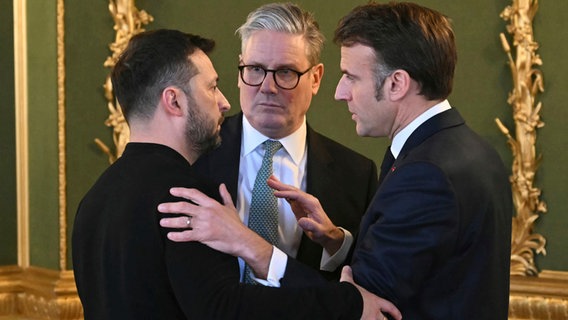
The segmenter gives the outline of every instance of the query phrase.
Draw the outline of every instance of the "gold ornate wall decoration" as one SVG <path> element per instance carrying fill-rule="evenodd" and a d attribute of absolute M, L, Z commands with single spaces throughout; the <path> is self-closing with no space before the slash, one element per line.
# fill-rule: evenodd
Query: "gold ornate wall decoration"
<path fill-rule="evenodd" d="M 540 154 L 537 158 L 535 147 L 537 134 L 536 130 L 544 126 L 539 114 L 542 107 L 542 102 L 536 103 L 536 95 L 544 90 L 542 72 L 534 67 L 542 65 L 542 60 L 536 52 L 538 48 L 538 43 L 534 41 L 532 22 L 538 8 L 538 0 L 512 0 L 513 4 L 506 7 L 500 16 L 506 21 L 510 21 L 507 27 L 508 33 L 512 35 L 515 56 L 514 58 L 508 41 L 504 34 L 500 34 L 502 45 L 508 57 L 508 64 L 511 70 L 513 82 L 513 88 L 509 95 L 507 102 L 512 106 L 515 126 L 515 136 L 513 137 L 508 129 L 500 120 L 496 118 L 496 123 L 507 138 L 508 143 L 512 150 L 513 158 L 511 182 L 516 215 L 512 220 L 511 259 L 511 274 L 538 276 L 538 271 L 534 262 L 534 254 L 546 254 L 545 248 L 546 240 L 541 234 L 533 233 L 534 221 L 543 213 L 547 211 L 546 204 L 540 200 L 541 190 L 533 185 L 538 167 L 542 159 Z"/>
<path fill-rule="evenodd" d="M 112 68 L 115 64 L 120 54 L 124 50 L 132 36 L 144 31 L 143 26 L 153 21 L 153 17 L 143 10 L 138 10 L 135 5 L 135 0 L 109 0 L 109 10 L 114 20 L 115 24 L 113 28 L 116 32 L 115 41 L 109 45 L 112 55 L 108 57 L 104 63 L 105 67 Z M 113 151 L 99 139 L 95 139 L 95 142 L 108 157 L 110 163 L 113 163 L 122 153 L 129 139 L 129 129 L 119 105 L 114 96 L 110 75 L 108 75 L 104 84 L 105 96 L 110 114 L 106 120 L 105 125 L 113 128 L 113 141 L 116 149 Z"/>
<path fill-rule="evenodd" d="M 84 316 L 82 306 L 76 289 L 72 270 L 60 271 L 36 267 L 22 268 L 18 266 L 0 266 L 0 319 L 77 320 L 82 320 Z"/>
<path fill-rule="evenodd" d="M 28 106 L 28 53 L 27 36 L 28 32 L 27 27 L 27 0 L 19 0 L 13 2 L 14 30 L 14 76 L 15 98 L 15 120 L 16 142 L 16 169 L 17 191 L 17 229 L 18 265 L 23 268 L 30 266 L 29 215 L 29 145 Z"/>
<path fill-rule="evenodd" d="M 65 45 L 64 4 L 64 0 L 57 0 L 57 85 L 58 91 L 57 95 L 58 113 L 58 183 L 59 201 L 59 242 L 60 246 L 59 251 L 60 270 L 67 270 L 67 219 L 66 166 L 66 134 L 65 125 L 66 121 L 65 112 Z"/>
<path fill-rule="evenodd" d="M 568 319 L 568 272 L 560 271 L 543 270 L 538 277 L 512 276 L 511 281 L 509 303 L 509 320 Z"/>

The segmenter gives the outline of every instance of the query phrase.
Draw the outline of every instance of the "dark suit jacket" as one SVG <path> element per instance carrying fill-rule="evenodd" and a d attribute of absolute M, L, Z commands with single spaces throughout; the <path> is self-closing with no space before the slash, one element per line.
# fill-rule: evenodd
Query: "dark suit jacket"
<path fill-rule="evenodd" d="M 302 289 L 280 289 L 240 284 L 237 259 L 209 248 L 198 242 L 175 243 L 165 238 L 168 230 L 160 227 L 159 219 L 165 216 L 156 211 L 159 203 L 179 200 L 168 194 L 172 186 L 194 187 L 219 200 L 217 188 L 197 179 L 190 165 L 181 155 L 166 146 L 154 144 L 129 143 L 121 158 L 105 171 L 81 202 L 75 219 L 72 238 L 74 272 L 79 296 L 83 304 L 85 319 L 272 319 L 276 318 L 327 319 L 358 319 L 362 310 L 362 300 L 354 286 L 344 283 L 327 283 Z M 318 273 L 308 268 L 294 268 L 295 261 L 291 261 L 290 274 L 298 273 L 307 278 L 319 277 Z"/>
<path fill-rule="evenodd" d="M 356 236 L 361 218 L 369 204 L 375 192 L 377 183 L 377 169 L 373 161 L 316 132 L 308 126 L 307 135 L 308 154 L 307 165 L 307 192 L 318 198 L 324 209 L 333 223 L 346 229 Z M 237 194 L 241 144 L 242 136 L 242 118 L 244 114 L 240 113 L 226 119 L 222 126 L 221 134 L 222 142 L 219 148 L 200 158 L 194 165 L 197 171 L 205 177 L 209 177 L 216 183 L 225 183 L 235 203 Z M 296 259 L 319 271 L 322 251 L 322 247 L 311 240 L 304 234 L 302 238 Z M 332 274 L 322 273 L 328 278 L 338 278 L 339 270 Z"/>
<path fill-rule="evenodd" d="M 507 319 L 508 306 L 512 203 L 508 173 L 498 155 L 493 148 L 467 127 L 457 111 L 450 109 L 435 116 L 420 126 L 408 139 L 394 165 L 379 187 L 371 205 L 362 220 L 360 233 L 353 257 L 352 264 L 355 281 L 372 292 L 395 303 L 402 313 L 404 319 Z"/>

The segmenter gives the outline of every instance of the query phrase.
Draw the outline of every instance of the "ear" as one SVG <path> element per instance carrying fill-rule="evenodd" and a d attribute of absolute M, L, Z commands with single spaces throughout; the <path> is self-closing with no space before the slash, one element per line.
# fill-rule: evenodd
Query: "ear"
<path fill-rule="evenodd" d="M 412 80 L 410 76 L 405 70 L 397 69 L 388 77 L 391 80 L 387 83 L 388 85 L 388 93 L 390 97 L 393 101 L 399 100 L 405 97 L 409 91 Z"/>
<path fill-rule="evenodd" d="M 164 111 L 168 114 L 175 116 L 184 116 L 184 111 L 181 106 L 185 105 L 183 102 L 186 97 L 182 90 L 176 87 L 170 87 L 165 88 L 162 93 L 161 100 Z"/>
<path fill-rule="evenodd" d="M 315 95 L 318 93 L 321 83 L 324 72 L 324 64 L 320 63 L 313 67 L 312 72 L 312 94 Z"/>

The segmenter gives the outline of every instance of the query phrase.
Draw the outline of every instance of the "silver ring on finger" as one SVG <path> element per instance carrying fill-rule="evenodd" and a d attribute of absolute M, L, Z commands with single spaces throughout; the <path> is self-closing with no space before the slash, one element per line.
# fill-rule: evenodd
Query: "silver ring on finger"
<path fill-rule="evenodd" d="M 187 228 L 190 228 L 191 227 L 192 217 L 193 216 L 187 216 L 186 225 Z"/>

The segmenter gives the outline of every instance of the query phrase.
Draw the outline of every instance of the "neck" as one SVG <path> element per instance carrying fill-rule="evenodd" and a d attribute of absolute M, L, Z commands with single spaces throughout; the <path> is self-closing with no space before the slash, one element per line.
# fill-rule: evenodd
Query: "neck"
<path fill-rule="evenodd" d="M 164 130 L 137 130 L 137 128 L 133 126 L 131 129 L 130 140 L 132 142 L 148 143 L 152 143 L 164 145 L 170 147 L 181 155 L 187 160 L 189 164 L 193 164 L 197 160 L 199 156 L 191 147 L 190 143 L 187 143 L 183 137 L 174 137 L 168 134 L 164 134 Z"/>
<path fill-rule="evenodd" d="M 390 141 L 402 130 L 418 117 L 429 109 L 438 104 L 444 100 L 426 100 L 421 96 L 416 96 L 416 99 L 408 100 L 401 104 L 398 108 L 397 118 L 396 125 L 389 136 Z"/>

